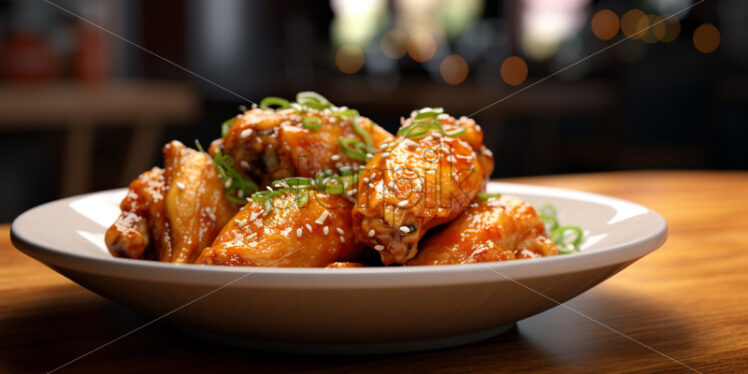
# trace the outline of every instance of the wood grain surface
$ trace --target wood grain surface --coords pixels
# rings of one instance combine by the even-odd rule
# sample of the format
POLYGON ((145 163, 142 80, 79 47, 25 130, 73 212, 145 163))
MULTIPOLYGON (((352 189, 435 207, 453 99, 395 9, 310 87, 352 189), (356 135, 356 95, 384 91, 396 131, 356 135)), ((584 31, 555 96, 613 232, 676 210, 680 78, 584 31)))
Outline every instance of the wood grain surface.
MULTIPOLYGON (((509 181, 584 190, 620 197, 651 207, 665 217, 671 230, 666 245, 598 286, 565 304, 580 313, 559 307, 519 322, 518 328, 496 338, 470 345, 430 352, 383 356, 335 357, 271 354, 212 344, 184 335, 166 323, 157 322, 126 336, 65 367, 60 372, 366 372, 575 372, 691 372, 748 372, 748 180, 747 172, 654 171, 535 177, 509 181)), ((148 322, 149 318, 114 304, 86 290, 15 250, 10 243, 8 224, 0 226, 0 373, 47 372, 148 322)))

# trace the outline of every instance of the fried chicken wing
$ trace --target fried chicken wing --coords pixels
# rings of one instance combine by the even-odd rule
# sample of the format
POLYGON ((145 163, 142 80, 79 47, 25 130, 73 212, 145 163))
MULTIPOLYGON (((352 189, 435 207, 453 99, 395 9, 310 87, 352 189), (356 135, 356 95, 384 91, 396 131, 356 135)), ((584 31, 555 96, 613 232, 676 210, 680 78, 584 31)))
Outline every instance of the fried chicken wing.
POLYGON ((128 194, 121 204, 122 214, 106 233, 106 243, 111 253, 116 256, 134 258, 149 258, 178 263, 189 263, 194 262, 201 250, 211 243, 221 228, 229 221, 238 208, 225 198, 223 183, 212 160, 208 155, 188 148, 178 141, 173 141, 163 147, 165 170, 156 168, 142 174, 131 184, 128 194))
POLYGON ((248 202, 230 222, 226 225, 210 247, 205 249, 195 263, 201 264, 240 266, 291 267, 323 267, 337 261, 349 261, 355 259, 364 247, 354 236, 350 218, 351 202, 341 196, 333 196, 320 192, 310 191, 306 202, 301 201, 296 192, 289 192, 273 199, 271 208, 266 215, 266 204, 254 201, 248 202))
POLYGON ((464 264, 494 261, 500 261, 558 255, 557 247, 546 235, 545 225, 531 205, 517 197, 502 196, 498 198, 491 198, 470 208, 439 232, 428 238, 419 245, 418 254, 406 265, 435 265, 464 264))
POLYGON ((355 169, 365 162, 348 156, 343 151, 340 144, 340 138, 353 138, 357 136, 353 123, 368 134, 374 147, 392 139, 392 135, 365 117, 341 117, 328 110, 306 109, 303 114, 295 109, 283 109, 277 110, 255 108, 238 115, 224 137, 213 142, 209 151, 213 156, 220 150, 234 159, 239 167, 238 171, 263 187, 269 185, 271 181, 292 176, 311 177, 321 171, 328 169, 337 170, 345 166, 351 166, 355 169))
POLYGON ((413 114, 400 130, 410 131, 399 136, 381 150, 368 162, 358 183, 358 201, 353 210, 353 225, 357 238, 379 252, 384 264, 403 264, 416 255, 418 242, 430 228, 450 221, 459 215, 485 186, 486 180, 493 167, 493 159, 482 144, 482 132, 475 122, 464 118, 458 121, 448 115, 440 115, 426 123, 419 123, 418 114, 413 114), (412 137, 414 128, 421 133, 412 137))
POLYGON ((163 169, 154 168, 141 174, 131 183, 127 194, 120 204, 121 214, 115 222, 107 231, 105 235, 105 242, 112 255, 119 257, 157 259, 163 258, 162 252, 171 254, 171 240, 169 234, 169 225, 164 212, 164 197, 166 189, 163 169), (160 249, 158 253, 146 249, 155 247, 160 249))

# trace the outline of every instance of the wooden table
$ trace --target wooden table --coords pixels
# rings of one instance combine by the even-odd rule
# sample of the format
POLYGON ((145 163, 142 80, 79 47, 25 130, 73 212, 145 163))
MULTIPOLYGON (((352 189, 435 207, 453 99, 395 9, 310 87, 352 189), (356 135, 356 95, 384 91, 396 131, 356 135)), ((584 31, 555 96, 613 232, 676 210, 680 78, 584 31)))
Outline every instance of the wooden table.
MULTIPOLYGON (((748 372, 748 176, 747 172, 628 172, 515 179, 511 181, 591 191, 621 197, 649 206, 663 215, 670 225, 670 236, 665 246, 595 288, 568 302, 572 308, 701 372, 748 372)), ((212 344, 183 335, 165 323, 157 323, 124 338, 67 367, 59 372, 221 372, 248 371, 390 372, 486 372, 499 370, 561 372, 689 372, 686 368, 642 346, 565 309, 558 307, 520 322, 515 331, 472 345, 425 353, 363 357, 321 357, 263 353, 212 344)), ((46 372, 147 322, 148 318, 116 305, 88 291, 16 251, 10 244, 7 224, 0 235, 0 372, 46 372)))

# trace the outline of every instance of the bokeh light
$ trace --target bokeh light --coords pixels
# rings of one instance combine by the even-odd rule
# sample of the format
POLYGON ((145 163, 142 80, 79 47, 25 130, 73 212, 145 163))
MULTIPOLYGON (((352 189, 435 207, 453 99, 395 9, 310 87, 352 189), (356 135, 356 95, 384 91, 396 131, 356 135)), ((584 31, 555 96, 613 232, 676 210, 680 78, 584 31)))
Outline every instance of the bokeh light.
POLYGON ((408 53, 413 60, 419 62, 425 62, 430 60, 434 55, 436 51, 436 42, 432 35, 424 32, 416 32, 408 38, 407 47, 408 53))
POLYGON ((646 15, 646 17, 641 17, 637 25, 637 32, 639 32, 639 36, 642 41, 648 44, 652 44, 661 40, 664 36, 666 32, 666 24, 663 22, 661 17, 656 15, 646 15))
POLYGON ((665 26, 666 28, 665 33, 661 39, 662 42, 668 43, 672 42, 677 39, 680 33, 681 29, 680 22, 677 17, 673 17, 668 14, 662 16, 665 20, 665 26))
POLYGON ((602 9, 593 16, 591 20, 591 28, 594 35, 601 40, 609 40, 618 34, 620 23, 618 16, 612 11, 608 9, 602 9))
MULTIPOLYGON (((625 36, 634 39, 639 39, 643 33, 637 33, 640 22, 641 18, 647 19, 645 14, 641 10, 637 9, 632 9, 623 14, 620 24, 621 30, 625 36)), ((645 27, 649 25, 647 24, 645 27)))
POLYGON ((445 82, 451 85, 458 85, 466 79, 469 70, 467 62, 459 55, 454 54, 448 56, 443 59, 440 65, 440 72, 441 76, 445 82))
POLYGON ((721 38, 719 30, 712 24, 707 23, 701 25, 694 31, 693 38, 693 43, 696 49, 703 53, 710 53, 716 50, 720 44, 721 38))
POLYGON ((359 71, 362 67, 364 63, 364 55, 362 50, 358 46, 347 44, 339 48, 335 56, 335 61, 338 68, 344 73, 349 74, 353 74, 359 71))
POLYGON ((528 73, 528 68, 526 62, 521 57, 515 56, 511 56, 504 60, 501 66, 501 70, 500 70, 502 78, 506 84, 513 86, 517 86, 521 84, 526 80, 528 73))
POLYGON ((407 52, 407 47, 408 37, 403 31, 394 29, 388 32, 381 38, 380 46, 384 55, 393 59, 397 59, 403 57, 407 52))

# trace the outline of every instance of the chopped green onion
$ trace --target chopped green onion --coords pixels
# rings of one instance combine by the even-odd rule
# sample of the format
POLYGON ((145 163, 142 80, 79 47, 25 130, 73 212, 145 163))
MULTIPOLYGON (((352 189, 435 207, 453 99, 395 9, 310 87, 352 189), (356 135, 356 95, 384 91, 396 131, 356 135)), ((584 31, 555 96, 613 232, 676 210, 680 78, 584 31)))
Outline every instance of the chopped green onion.
POLYGON ((417 111, 417 113, 414 119, 431 118, 435 118, 440 114, 444 113, 444 109, 440 107, 436 107, 432 108, 428 107, 426 107, 417 111))
POLYGON ((372 145, 372 140, 369 133, 360 127, 357 122, 358 122, 357 118, 354 118, 352 122, 352 127, 354 131, 357 135, 363 139, 368 151, 372 151, 371 153, 373 153, 372 145))
POLYGON ((222 123, 221 128, 222 137, 225 137, 234 123, 236 121, 237 117, 232 117, 222 123))
POLYGON ((307 129, 316 131, 321 129, 322 127, 322 121, 319 117, 313 116, 312 117, 308 117, 303 120, 303 127, 307 129))
POLYGON ((272 109, 271 106, 277 106, 282 109, 290 108, 290 104, 289 101, 279 97, 264 97, 260 103, 260 107, 266 109, 272 109))
POLYGON ((493 198, 499 198, 501 195, 501 193, 493 193, 483 192, 479 192, 477 196, 479 200, 487 200, 493 198))
POLYGON ((239 111, 243 113, 249 110, 248 109, 245 105, 239 105, 239 108, 238 106, 239 111))
POLYGON ((446 136, 455 138, 460 136, 467 132, 466 128, 459 128, 459 129, 451 131, 445 132, 444 133, 446 136))
POLYGON ((367 153, 367 147, 357 139, 353 138, 340 138, 339 143, 344 154, 350 158, 365 162, 369 161, 368 160, 366 155, 367 153))
POLYGON ((351 109, 350 108, 340 111, 334 113, 334 115, 341 117, 348 118, 353 118, 358 117, 360 116, 359 112, 355 109, 351 109))
POLYGON ((578 226, 562 226, 553 230, 551 234, 551 239, 557 246, 559 253, 564 254, 579 252, 579 247, 583 239, 583 231, 578 226), (567 235, 567 231, 572 233, 571 237, 573 238, 570 243, 568 241, 569 235, 567 235))
POLYGON ((315 105, 319 105, 328 107, 332 105, 325 97, 315 92, 311 91, 303 91, 296 94, 296 101, 301 104, 305 105, 308 103, 312 103, 315 105))
MULTIPOLYGON (((237 191, 242 190, 242 196, 249 196, 259 189, 257 185, 249 179, 244 177, 237 171, 233 167, 234 161, 231 156, 222 154, 221 150, 218 150, 216 154, 213 158, 213 161, 219 173, 219 175, 223 181, 230 181, 229 187, 225 189, 225 197, 230 201, 236 204, 242 205, 246 203, 246 200, 235 197, 237 191)), ((200 143, 196 140, 196 146, 199 151, 209 155, 204 149, 200 143)))
POLYGON ((545 223, 547 230, 550 234, 550 238, 556 245, 560 254, 569 254, 579 252, 581 244, 583 240, 583 233, 582 229, 576 226, 560 226, 557 217, 557 209, 551 204, 544 204, 539 210, 541 219, 545 223), (571 231, 573 239, 569 242, 568 239, 571 236, 566 234, 571 231))

